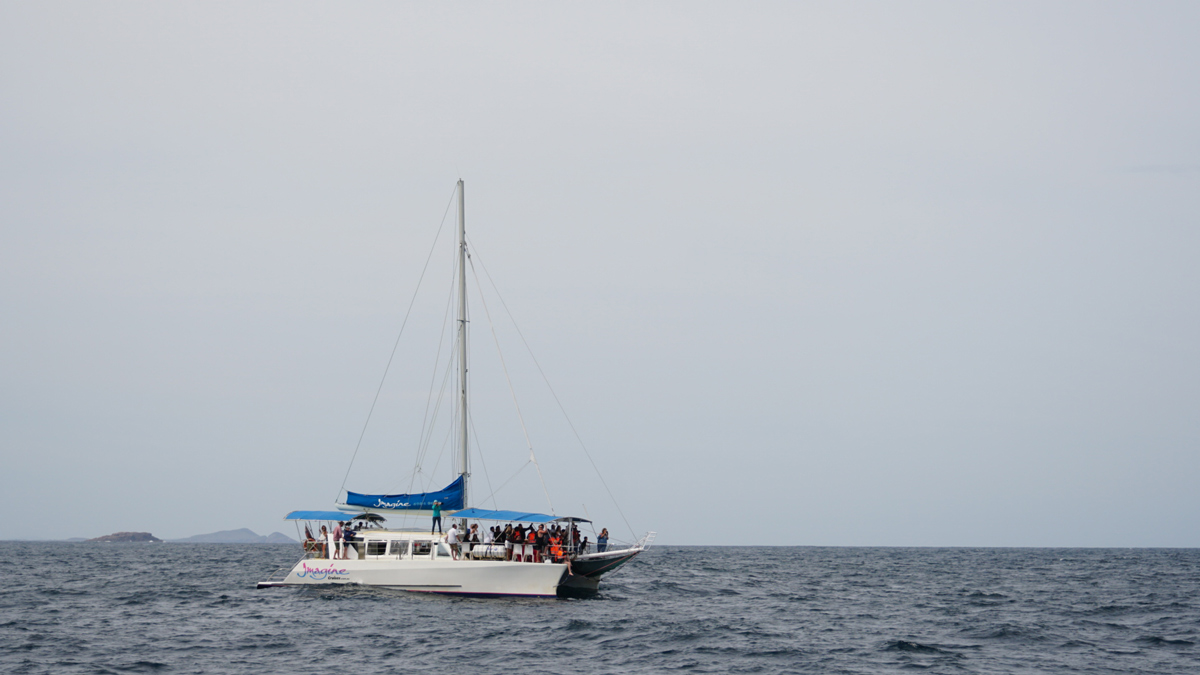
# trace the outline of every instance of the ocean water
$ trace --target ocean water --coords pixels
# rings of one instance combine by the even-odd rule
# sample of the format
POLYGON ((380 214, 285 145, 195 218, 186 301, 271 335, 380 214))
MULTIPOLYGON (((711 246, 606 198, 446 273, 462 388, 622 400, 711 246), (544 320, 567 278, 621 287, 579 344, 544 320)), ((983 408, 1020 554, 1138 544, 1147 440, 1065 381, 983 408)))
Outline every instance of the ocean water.
POLYGON ((656 547, 609 580, 598 597, 586 600, 489 600, 431 596, 362 588, 255 589, 255 582, 299 557, 296 546, 0 542, 9 567, 0 591, 0 673, 406 673, 410 672, 547 673, 890 673, 1200 673, 1200 550, 656 547))

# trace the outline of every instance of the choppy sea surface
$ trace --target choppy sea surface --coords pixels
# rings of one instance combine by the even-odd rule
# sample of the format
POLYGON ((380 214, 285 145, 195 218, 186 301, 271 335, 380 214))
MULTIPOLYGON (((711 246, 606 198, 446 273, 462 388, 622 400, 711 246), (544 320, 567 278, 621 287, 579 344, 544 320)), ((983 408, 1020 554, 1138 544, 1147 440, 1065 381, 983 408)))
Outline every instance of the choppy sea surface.
POLYGON ((0 592, 0 672, 11 673, 404 673, 408 672, 555 673, 877 673, 919 671, 934 673, 1200 673, 1200 549, 1029 549, 656 547, 609 579, 598 597, 586 600, 467 599, 348 587, 255 589, 255 582, 299 557, 296 546, 0 542, 8 566, 0 592))

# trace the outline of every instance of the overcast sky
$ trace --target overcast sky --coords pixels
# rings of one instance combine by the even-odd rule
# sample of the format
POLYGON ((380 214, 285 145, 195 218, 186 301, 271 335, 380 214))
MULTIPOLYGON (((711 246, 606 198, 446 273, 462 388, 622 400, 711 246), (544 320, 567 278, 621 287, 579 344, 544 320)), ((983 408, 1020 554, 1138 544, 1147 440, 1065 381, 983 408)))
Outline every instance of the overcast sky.
MULTIPOLYGON (((456 179, 466 180, 468 233, 633 529, 672 544, 1087 546, 1200 546, 1200 5, 1191 2, 795 3, 3 3, 0 16, 0 538, 63 538, 137 529, 168 538, 241 527, 295 534, 280 518, 291 509, 332 507, 456 179)), ((445 232, 346 486, 357 491, 403 491, 410 487, 453 257, 445 232)), ((494 301, 487 301, 555 511, 590 516, 622 538, 630 533, 494 301)), ((517 477, 486 506, 547 510, 478 299, 472 302, 475 425, 483 454, 471 477, 478 494, 517 477)), ((451 480, 438 438, 419 478, 432 486, 451 480)))

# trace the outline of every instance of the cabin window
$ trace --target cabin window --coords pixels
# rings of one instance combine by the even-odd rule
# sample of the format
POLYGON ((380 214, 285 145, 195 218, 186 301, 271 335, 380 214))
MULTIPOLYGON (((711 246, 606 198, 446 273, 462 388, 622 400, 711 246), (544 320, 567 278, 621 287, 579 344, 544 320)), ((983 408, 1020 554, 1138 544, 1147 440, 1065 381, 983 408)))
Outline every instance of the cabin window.
POLYGON ((366 554, 369 556, 378 556, 385 555, 387 547, 387 541, 368 541, 367 544, 366 554))
POLYGON ((432 547, 432 542, 428 541, 413 541, 413 552, 414 556, 421 556, 430 554, 432 547))
POLYGON ((409 542, 405 540, 394 540, 390 542, 388 551, 389 555, 400 557, 407 555, 409 542))

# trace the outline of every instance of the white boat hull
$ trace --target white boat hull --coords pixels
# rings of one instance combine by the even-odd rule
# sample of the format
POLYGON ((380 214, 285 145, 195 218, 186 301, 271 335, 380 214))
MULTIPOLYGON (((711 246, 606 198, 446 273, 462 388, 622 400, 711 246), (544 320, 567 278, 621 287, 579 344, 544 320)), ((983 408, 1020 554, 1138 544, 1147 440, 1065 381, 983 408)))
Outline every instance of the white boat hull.
POLYGON ((298 562, 283 579, 260 582, 259 587, 311 585, 364 585, 418 592, 482 596, 556 597, 568 574, 567 565, 551 563, 531 563, 479 560, 422 559, 337 560, 307 558, 298 562))

